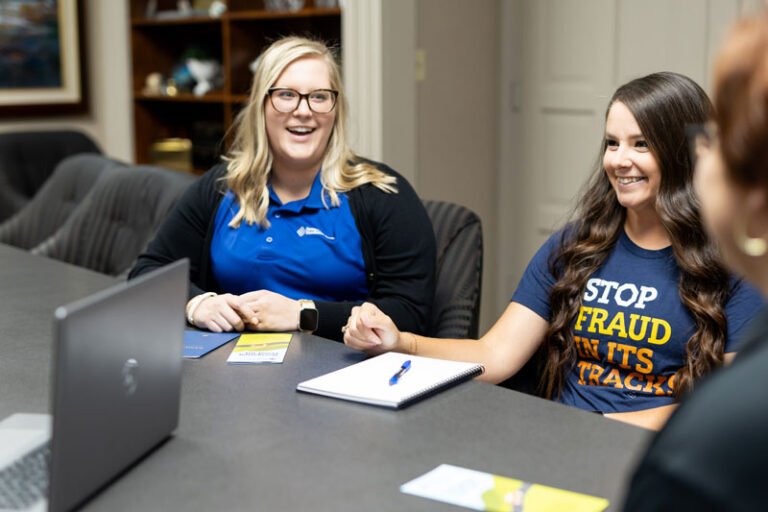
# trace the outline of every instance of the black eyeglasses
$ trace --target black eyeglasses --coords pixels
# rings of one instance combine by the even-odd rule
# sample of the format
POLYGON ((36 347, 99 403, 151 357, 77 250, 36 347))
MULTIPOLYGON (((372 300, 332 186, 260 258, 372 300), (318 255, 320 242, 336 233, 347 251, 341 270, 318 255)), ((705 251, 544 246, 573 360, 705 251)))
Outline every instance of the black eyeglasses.
POLYGON ((326 114, 330 112, 335 108, 336 102, 339 92, 335 90, 327 89, 317 89, 304 94, 290 88, 269 88, 268 93, 272 105, 278 112, 285 113, 291 113, 298 109, 302 99, 306 99, 309 109, 314 112, 320 114, 326 114))
POLYGON ((717 130, 714 122, 709 122, 704 124, 690 124, 686 126, 686 134, 691 158, 692 166, 695 167, 697 162, 700 157, 712 150, 717 140, 717 130))

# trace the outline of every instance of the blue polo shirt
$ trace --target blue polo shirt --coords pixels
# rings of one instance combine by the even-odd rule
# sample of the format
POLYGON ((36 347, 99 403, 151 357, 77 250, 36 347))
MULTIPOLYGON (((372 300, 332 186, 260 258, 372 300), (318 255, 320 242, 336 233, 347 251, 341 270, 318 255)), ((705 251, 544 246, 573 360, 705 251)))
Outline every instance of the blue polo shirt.
POLYGON ((236 294, 263 289, 272 291, 293 299, 327 300, 334 301, 364 299, 367 295, 366 273, 362 252, 362 241, 345 194, 339 194, 340 206, 332 207, 326 195, 327 209, 323 202, 323 192, 319 171, 308 196, 303 199, 283 204, 270 186, 267 218, 271 224, 268 229, 242 222, 239 228, 233 229, 227 225, 240 209, 233 192, 229 189, 218 207, 210 250, 213 275, 223 291, 236 294))

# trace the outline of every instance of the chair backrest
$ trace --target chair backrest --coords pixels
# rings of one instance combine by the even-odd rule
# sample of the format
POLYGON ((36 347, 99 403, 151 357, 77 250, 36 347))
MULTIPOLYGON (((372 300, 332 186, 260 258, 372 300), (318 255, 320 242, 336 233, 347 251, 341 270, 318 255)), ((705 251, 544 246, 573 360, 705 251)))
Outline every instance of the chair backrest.
POLYGON ((23 206, 25 202, 33 197, 52 173, 59 162, 68 156, 81 153, 102 153, 99 148, 90 137, 81 132, 73 130, 60 130, 58 131, 47 131, 13 132, 0 133, 0 181, 3 191, 0 195, 0 220, 9 217, 23 206))
POLYGON ((32 253, 54 258, 110 275, 118 275, 128 270, 149 241, 181 195, 196 177, 189 173, 151 166, 129 166, 110 172, 98 181, 67 221, 55 234, 33 249, 32 253))
POLYGON ((0 242, 26 249, 31 249, 56 232, 65 222, 74 209, 78 206, 100 176, 110 170, 124 166, 127 164, 96 154, 80 154, 65 158, 59 163, 51 176, 43 185, 35 196, 19 211, 0 225, 0 242))
POLYGON ((432 223, 437 247, 436 276, 436 288, 428 330, 428 335, 440 338, 477 338, 478 328, 481 292, 483 251, 482 228, 480 218, 468 208, 452 203, 440 201, 424 200, 423 204, 432 223))

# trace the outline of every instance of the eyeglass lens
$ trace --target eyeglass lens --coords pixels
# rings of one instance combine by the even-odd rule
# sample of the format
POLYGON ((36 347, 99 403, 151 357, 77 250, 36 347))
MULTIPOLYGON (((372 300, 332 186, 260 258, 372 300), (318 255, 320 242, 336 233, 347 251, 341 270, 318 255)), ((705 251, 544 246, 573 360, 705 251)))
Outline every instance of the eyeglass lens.
POLYGON ((278 111, 282 113, 287 113, 294 112, 299 106, 302 99, 306 99, 309 107, 314 113, 328 113, 333 110, 336 100, 336 96, 332 90, 318 90, 312 91, 306 94, 302 94, 292 89, 284 88, 279 88, 270 90, 270 96, 273 107, 278 111))

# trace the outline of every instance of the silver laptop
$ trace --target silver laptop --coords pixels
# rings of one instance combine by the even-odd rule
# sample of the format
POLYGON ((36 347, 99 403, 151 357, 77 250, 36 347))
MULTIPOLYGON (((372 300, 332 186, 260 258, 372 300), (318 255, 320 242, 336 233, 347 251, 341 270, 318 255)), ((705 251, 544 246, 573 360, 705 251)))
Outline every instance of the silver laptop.
POLYGON ((181 260, 134 280, 114 286, 79 301, 60 307, 55 311, 52 392, 52 416, 37 414, 15 414, 0 422, 0 510, 66 511, 82 503, 168 437, 178 424, 184 329, 184 310, 187 296, 188 260, 181 260))

